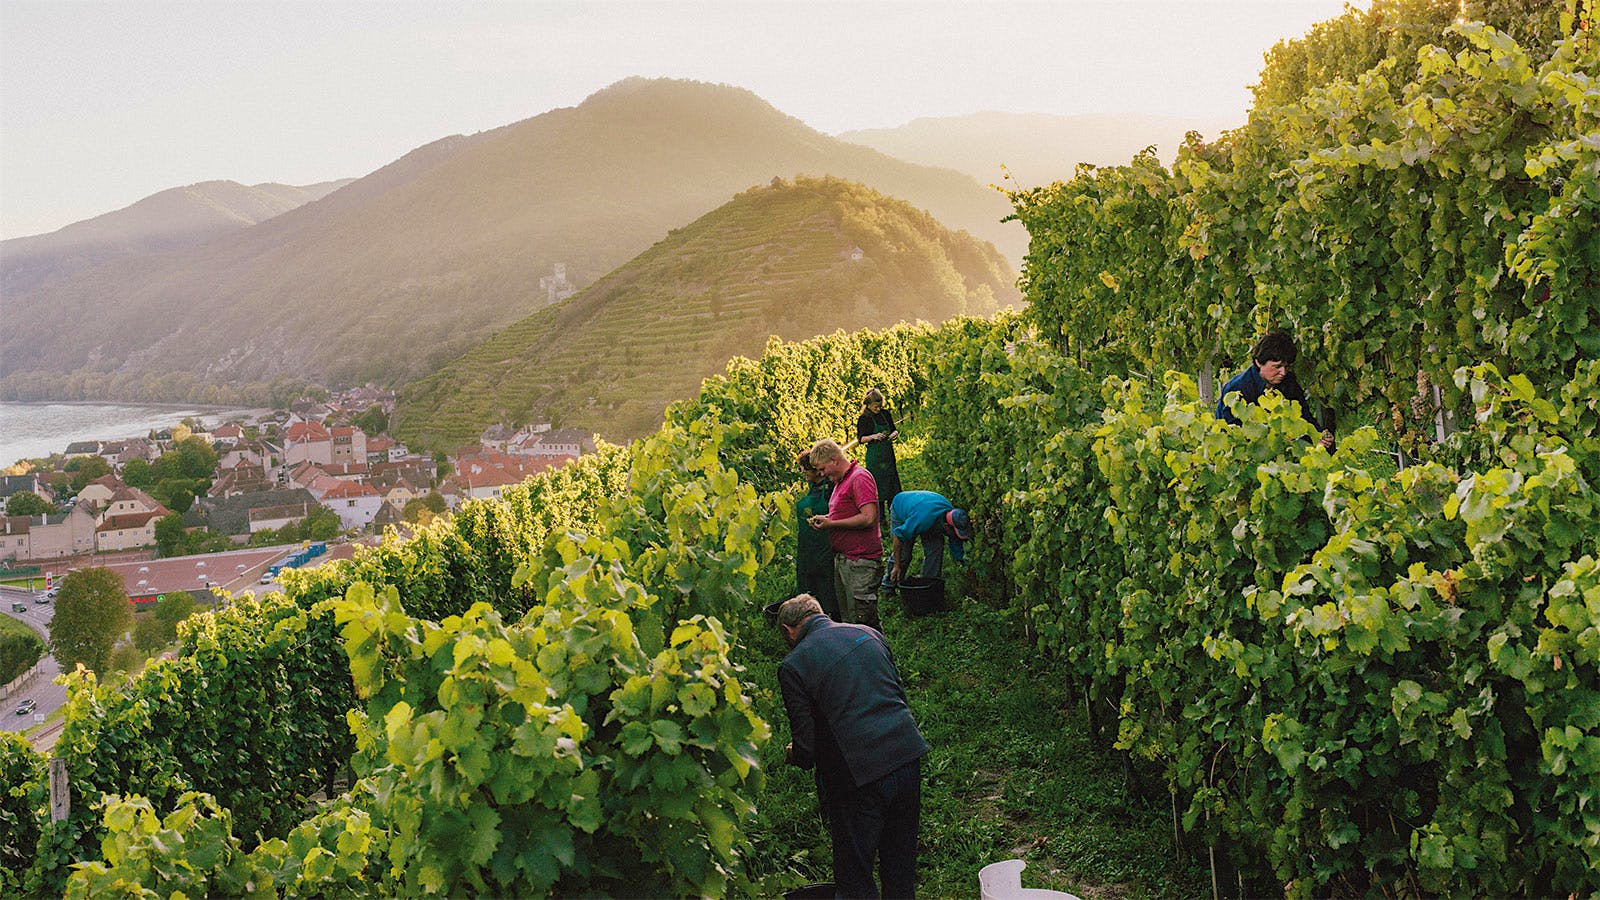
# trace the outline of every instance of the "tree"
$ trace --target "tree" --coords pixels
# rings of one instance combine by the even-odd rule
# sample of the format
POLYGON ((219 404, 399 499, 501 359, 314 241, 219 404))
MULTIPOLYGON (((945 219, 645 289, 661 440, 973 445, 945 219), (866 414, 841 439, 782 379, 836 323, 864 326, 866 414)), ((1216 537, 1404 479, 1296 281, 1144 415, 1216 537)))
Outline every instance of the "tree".
POLYGON ((71 494, 76 495, 91 481, 113 472, 108 460, 97 456, 88 457, 76 457, 65 464, 64 471, 70 474, 68 489, 71 494))
POLYGON ((181 556, 186 552, 188 535, 183 523, 181 514, 174 512, 158 520, 155 526, 155 538, 159 554, 163 557, 181 556))
POLYGON ((28 516, 57 513, 59 509, 34 492, 24 490, 14 494, 7 500, 5 508, 7 515, 16 516, 28 516))
POLYGON ((381 405, 373 405, 352 419, 352 424, 361 429, 366 435, 377 435, 387 432, 389 425, 388 417, 381 405))
POLYGON ((147 655, 152 655, 161 649, 168 642, 164 635, 162 624, 152 615, 145 615, 137 618, 133 630, 133 646, 139 651, 147 655))
POLYGON ((68 670, 81 663, 98 675, 105 672, 116 644, 132 622, 133 610, 120 577, 108 569, 97 567, 74 570, 62 580, 51 626, 51 652, 63 668, 68 670))
POLYGON ((17 629, 4 628, 0 630, 0 683, 8 683, 38 661, 44 652, 44 645, 38 634, 31 629, 20 625, 17 629))
POLYGON ((407 502, 402 512, 403 517, 406 521, 426 524, 438 515, 443 514, 448 508, 445 499, 436 491, 430 491, 427 495, 415 498, 407 502))
POLYGON ((318 506, 310 512, 300 524, 300 532, 305 540, 325 541, 336 538, 342 528, 342 524, 337 514, 332 510, 325 507, 318 506))
POLYGON ((184 590, 161 595, 154 611, 153 617, 162 627, 163 643, 168 643, 177 639, 177 625, 195 612, 196 604, 192 595, 184 590))
POLYGON ((121 476, 125 484, 134 487, 145 488, 154 484, 155 478, 151 465, 147 460, 135 458, 129 461, 124 465, 121 476))
POLYGON ((177 624, 193 614, 196 604, 191 594, 185 591, 176 591, 164 595, 159 599, 155 608, 150 614, 139 616, 134 626, 134 646, 145 655, 152 655, 177 639, 177 624))
POLYGON ((428 525, 435 517, 435 513, 427 507, 421 498, 413 498, 406 503, 402 511, 402 517, 405 521, 422 525, 428 525))
POLYGON ((199 483, 183 479, 170 479, 160 481, 150 487, 148 493, 158 502, 169 509, 180 513, 187 512, 194 501, 199 483))
POLYGON ((182 477, 190 479, 210 479, 214 475, 218 459, 216 452, 206 441, 196 436, 175 442, 169 453, 176 457, 179 471, 182 477))
POLYGON ((131 675, 136 674, 145 661, 146 654, 142 653, 136 645, 124 642, 117 645, 113 650, 107 665, 109 671, 131 675))

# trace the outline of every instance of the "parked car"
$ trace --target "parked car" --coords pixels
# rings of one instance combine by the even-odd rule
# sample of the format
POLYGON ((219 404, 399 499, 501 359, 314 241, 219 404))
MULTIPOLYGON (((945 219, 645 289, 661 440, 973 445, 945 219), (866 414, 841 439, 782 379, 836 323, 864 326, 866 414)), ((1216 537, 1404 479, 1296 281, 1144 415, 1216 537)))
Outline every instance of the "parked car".
POLYGON ((33 713, 37 706, 36 702, 32 699, 25 699, 15 708, 15 714, 20 716, 33 713))

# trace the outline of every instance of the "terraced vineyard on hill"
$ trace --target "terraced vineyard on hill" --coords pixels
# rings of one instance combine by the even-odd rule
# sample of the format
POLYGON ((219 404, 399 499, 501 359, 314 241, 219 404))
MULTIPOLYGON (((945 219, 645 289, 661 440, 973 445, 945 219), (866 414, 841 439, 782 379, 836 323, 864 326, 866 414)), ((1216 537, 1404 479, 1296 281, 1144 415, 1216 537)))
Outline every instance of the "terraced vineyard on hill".
POLYGON ((1017 298, 1009 268, 997 249, 966 234, 950 232, 925 213, 859 185, 833 179, 802 179, 749 190, 719 209, 668 236, 645 253, 567 301, 527 317, 403 393, 397 429, 412 444, 442 446, 472 438, 489 424, 551 420, 561 425, 593 430, 613 439, 634 438, 655 429, 668 402, 693 396, 703 378, 720 371, 734 355, 758 356, 772 334, 789 341, 839 329, 878 327, 904 320, 942 321, 954 315, 989 313, 1017 298))

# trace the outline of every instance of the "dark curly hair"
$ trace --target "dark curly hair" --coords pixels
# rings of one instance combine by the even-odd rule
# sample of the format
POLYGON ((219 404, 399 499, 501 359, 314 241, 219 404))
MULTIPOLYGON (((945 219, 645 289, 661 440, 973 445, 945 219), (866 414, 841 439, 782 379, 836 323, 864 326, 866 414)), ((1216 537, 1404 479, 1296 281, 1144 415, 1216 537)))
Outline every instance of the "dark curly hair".
POLYGON ((1251 361, 1257 363, 1271 361, 1279 361, 1288 366, 1296 362, 1297 350, 1293 339, 1288 332, 1281 330, 1274 330, 1263 336, 1254 346, 1251 351, 1251 361))

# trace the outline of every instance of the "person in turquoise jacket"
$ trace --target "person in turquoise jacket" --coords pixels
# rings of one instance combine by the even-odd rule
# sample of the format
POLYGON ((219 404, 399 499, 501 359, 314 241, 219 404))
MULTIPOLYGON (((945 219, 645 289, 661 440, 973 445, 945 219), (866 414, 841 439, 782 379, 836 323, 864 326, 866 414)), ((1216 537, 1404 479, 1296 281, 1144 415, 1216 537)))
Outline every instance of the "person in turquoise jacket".
POLYGON ((944 496, 934 491, 914 490, 898 493, 890 507, 890 529, 893 541, 888 577, 893 585, 899 584, 908 568, 915 541, 921 544, 923 552, 922 578, 941 578, 946 541, 954 558, 959 561, 964 557, 964 543, 972 538, 970 517, 965 510, 957 508, 944 496))

